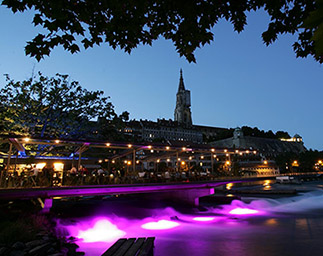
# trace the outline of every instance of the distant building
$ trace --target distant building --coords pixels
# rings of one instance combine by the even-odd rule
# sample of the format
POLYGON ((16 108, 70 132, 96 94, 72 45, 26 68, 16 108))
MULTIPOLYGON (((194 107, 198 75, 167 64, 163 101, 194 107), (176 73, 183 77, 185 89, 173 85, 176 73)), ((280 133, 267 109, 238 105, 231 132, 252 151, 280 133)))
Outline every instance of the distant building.
POLYGON ((180 80, 177 94, 176 95, 176 105, 174 113, 174 120, 179 124, 185 126, 191 126, 192 124, 191 108, 190 110, 191 105, 190 92, 190 91, 185 89, 182 72, 182 68, 180 71, 180 80))
POLYGON ((192 121, 191 106, 190 91, 185 89, 182 69, 180 72, 180 77, 178 89, 176 96, 176 104, 174 112, 174 121, 170 119, 169 120, 163 119, 157 119, 158 122, 146 120, 133 120, 128 122, 124 131, 126 134, 131 135, 144 141, 154 141, 159 139, 164 140, 189 141, 196 143, 203 143, 204 138, 208 138, 215 137, 219 132, 228 129, 222 128, 205 126, 197 125, 193 125, 192 121))
POLYGON ((244 136, 243 131, 239 128, 235 129, 233 133, 233 137, 217 140, 217 137, 225 137, 233 131, 231 129, 199 125, 194 125, 192 121, 190 90, 185 89, 182 69, 180 72, 180 76, 178 90, 176 96, 176 104, 174 112, 174 120, 157 119, 157 121, 141 120, 133 120, 128 122, 124 131, 127 134, 141 141, 156 141, 160 140, 169 141, 186 141, 196 143, 205 143, 214 140, 210 144, 215 147, 230 148, 234 148, 255 149, 267 156, 274 156, 283 152, 296 152, 294 153, 304 152, 306 149, 303 144, 301 136, 297 135, 290 139, 277 139, 248 136, 244 136), (226 136, 218 136, 221 134, 226 136))
POLYGON ((300 153, 306 151, 302 139, 299 135, 296 135, 292 138, 287 140, 267 138, 256 137, 250 136, 244 136, 243 131, 239 127, 234 130, 233 137, 221 140, 216 141, 209 143, 215 147, 240 148, 251 149, 255 149, 263 154, 267 156, 274 156, 280 153, 287 152, 291 152, 300 153))
POLYGON ((176 121, 162 119, 158 119, 157 122, 153 121, 145 120, 133 120, 128 122, 125 129, 125 133, 130 134, 138 138, 143 141, 155 141, 159 139, 168 140, 188 141, 196 143, 203 143, 203 135, 201 131, 192 126, 188 127, 180 124, 176 121))
POLYGON ((280 172, 279 168, 274 161, 266 161, 265 163, 262 161, 240 161, 239 163, 240 173, 244 176, 262 176, 275 175, 280 174, 280 172))

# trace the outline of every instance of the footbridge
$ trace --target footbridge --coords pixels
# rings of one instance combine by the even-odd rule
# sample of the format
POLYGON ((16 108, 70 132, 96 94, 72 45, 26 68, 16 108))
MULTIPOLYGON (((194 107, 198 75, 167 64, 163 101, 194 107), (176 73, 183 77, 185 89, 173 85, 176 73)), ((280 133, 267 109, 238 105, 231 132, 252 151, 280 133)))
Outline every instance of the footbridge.
POLYGON ((253 182, 268 179, 273 179, 276 177, 255 177, 253 178, 249 178, 223 179, 208 181, 174 183, 154 183, 132 184, 106 185, 76 186, 48 187, 19 188, 7 189, 0 189, 0 200, 34 199, 41 199, 43 203, 43 208, 49 210, 52 205, 52 199, 56 197, 73 197, 96 196, 130 194, 150 194, 159 199, 167 199, 178 200, 193 205, 199 205, 199 198, 208 195, 214 194, 214 188, 223 185, 230 183, 234 183, 253 182))

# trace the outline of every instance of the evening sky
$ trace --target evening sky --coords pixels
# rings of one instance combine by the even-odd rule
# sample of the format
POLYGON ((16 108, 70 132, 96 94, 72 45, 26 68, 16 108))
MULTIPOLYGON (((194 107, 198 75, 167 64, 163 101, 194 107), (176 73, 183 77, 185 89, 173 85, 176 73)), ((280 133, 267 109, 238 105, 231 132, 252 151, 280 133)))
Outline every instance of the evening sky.
MULTIPOLYGON (((239 34, 234 32, 231 23, 221 21, 214 29, 215 39, 212 43, 196 51, 197 63, 189 63, 177 54, 171 42, 161 39, 153 43, 153 46, 141 46, 134 50, 130 55, 119 50, 114 50, 107 45, 85 50, 73 55, 60 48, 55 49, 50 56, 38 62, 32 58, 25 56, 24 49, 26 42, 34 37, 40 29, 32 27, 32 13, 14 14, 4 7, 0 5, 0 74, 8 74, 15 80, 29 79, 33 70, 40 71, 47 76, 52 76, 58 73, 71 75, 71 79, 79 81, 82 86, 90 90, 102 90, 110 97, 117 113, 128 111, 131 119, 142 119, 155 120, 159 118, 173 119, 179 76, 179 69, 183 69, 185 87, 191 91, 193 124, 230 128, 245 125, 275 132, 279 130, 288 131, 292 136, 296 133, 302 136, 307 148, 323 150, 322 132, 323 128, 323 67, 311 57, 304 59, 296 58, 292 48, 296 35, 281 35, 276 42, 267 48, 263 43, 260 35, 266 28, 268 18, 263 11, 250 13, 245 31, 239 34)), ((0 87, 5 86, 5 79, 0 77, 0 87)))

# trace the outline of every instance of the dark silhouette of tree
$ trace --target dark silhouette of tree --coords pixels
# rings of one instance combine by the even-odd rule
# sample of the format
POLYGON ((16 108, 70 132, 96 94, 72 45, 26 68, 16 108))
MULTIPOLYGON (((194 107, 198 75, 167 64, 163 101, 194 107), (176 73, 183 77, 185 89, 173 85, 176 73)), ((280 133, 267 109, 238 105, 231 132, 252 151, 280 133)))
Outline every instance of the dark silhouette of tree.
POLYGON ((294 161, 298 162, 299 166, 297 169, 301 172, 311 172, 315 171, 314 167, 316 163, 318 163, 319 160, 323 160, 323 151, 320 152, 316 150, 311 150, 310 148, 310 150, 303 152, 299 154, 291 152, 288 152, 280 154, 276 156, 275 160, 280 169, 281 173, 291 172, 290 171, 294 169, 292 169, 292 165, 294 161))
POLYGON ((266 45, 273 43, 279 35, 287 33, 298 34, 298 40, 294 43, 293 47, 298 57, 305 57, 311 54, 318 62, 323 63, 323 0, 310 1, 306 0, 221 0, 212 1, 198 0, 120 0, 116 1, 100 0, 96 1, 90 0, 48 0, 44 1, 24 0, 5 0, 1 3, 15 12, 23 12, 29 9, 35 10, 33 25, 43 27, 48 33, 38 34, 33 40, 28 42, 25 48, 26 54, 34 57, 38 60, 49 54, 53 48, 60 45, 66 50, 72 53, 80 52, 80 47, 87 48, 106 43, 114 49, 118 47, 129 53, 140 44, 150 44, 161 36, 173 42, 178 53, 190 62, 195 62, 194 51, 198 48, 210 43, 214 38, 212 30, 219 20, 224 19, 232 23, 235 31, 242 32, 247 22, 246 13, 263 9, 267 12, 270 18, 270 22, 267 29, 262 35, 263 40, 266 45))
POLYGON ((288 139, 292 137, 288 134, 288 132, 281 131, 277 131, 276 133, 276 137, 279 139, 283 138, 284 139, 288 139))
POLYGON ((291 138, 288 132, 282 131, 277 131, 276 134, 274 133, 270 130, 268 131, 260 130, 256 127, 252 128, 253 127, 244 126, 240 129, 242 129, 244 135, 247 136, 257 137, 266 138, 277 139, 286 138, 291 138))
POLYGON ((97 118, 102 118, 112 120, 118 116, 114 113, 114 108, 108 97, 103 97, 103 91, 89 91, 81 87, 77 81, 70 81, 69 76, 58 74, 54 77, 50 78, 39 74, 27 80, 16 82, 6 75, 7 84, 0 91, 0 106, 1 110, 0 117, 1 134, 7 134, 11 133, 18 134, 27 134, 32 136, 45 137, 65 137, 63 138, 85 137, 97 128, 97 124, 92 121, 97 118))

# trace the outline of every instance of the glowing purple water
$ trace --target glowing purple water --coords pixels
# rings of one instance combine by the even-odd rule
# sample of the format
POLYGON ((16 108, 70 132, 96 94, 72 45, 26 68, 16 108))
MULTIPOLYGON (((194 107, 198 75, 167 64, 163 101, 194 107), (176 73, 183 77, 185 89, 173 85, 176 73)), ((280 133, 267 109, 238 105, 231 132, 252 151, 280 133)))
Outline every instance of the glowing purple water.
POLYGON ((252 209, 244 208, 235 208, 230 211, 229 210, 229 214, 236 215, 248 215, 259 214, 260 212, 260 211, 252 209))
POLYGON ((162 220, 155 221, 144 223, 145 224, 141 225, 141 228, 149 230, 165 230, 174 228, 179 226, 180 224, 178 222, 166 220, 162 219, 162 220))
POLYGON ((180 213, 171 208, 158 208, 151 210, 137 208, 137 212, 144 212, 146 217, 133 216, 135 207, 123 215, 112 213, 114 208, 109 205, 107 213, 103 215, 77 219, 73 225, 62 225, 70 235, 78 238, 77 243, 80 247, 80 251, 84 251, 89 256, 100 255, 117 240, 122 237, 145 237, 152 236, 156 237, 155 244, 155 256, 162 255, 193 255, 211 256, 216 255, 240 255, 244 256, 255 255, 278 255, 309 255, 307 248, 311 248, 311 255, 321 255, 319 246, 323 232, 323 215, 312 216, 309 212, 315 209, 323 209, 323 193, 315 195, 311 194, 289 199, 275 200, 257 200, 247 205, 240 201, 236 201, 219 209, 212 208, 206 212, 197 212, 189 214, 180 213), (305 215, 297 215, 301 210, 306 211, 305 215), (284 215, 288 212, 289 216, 284 215))

